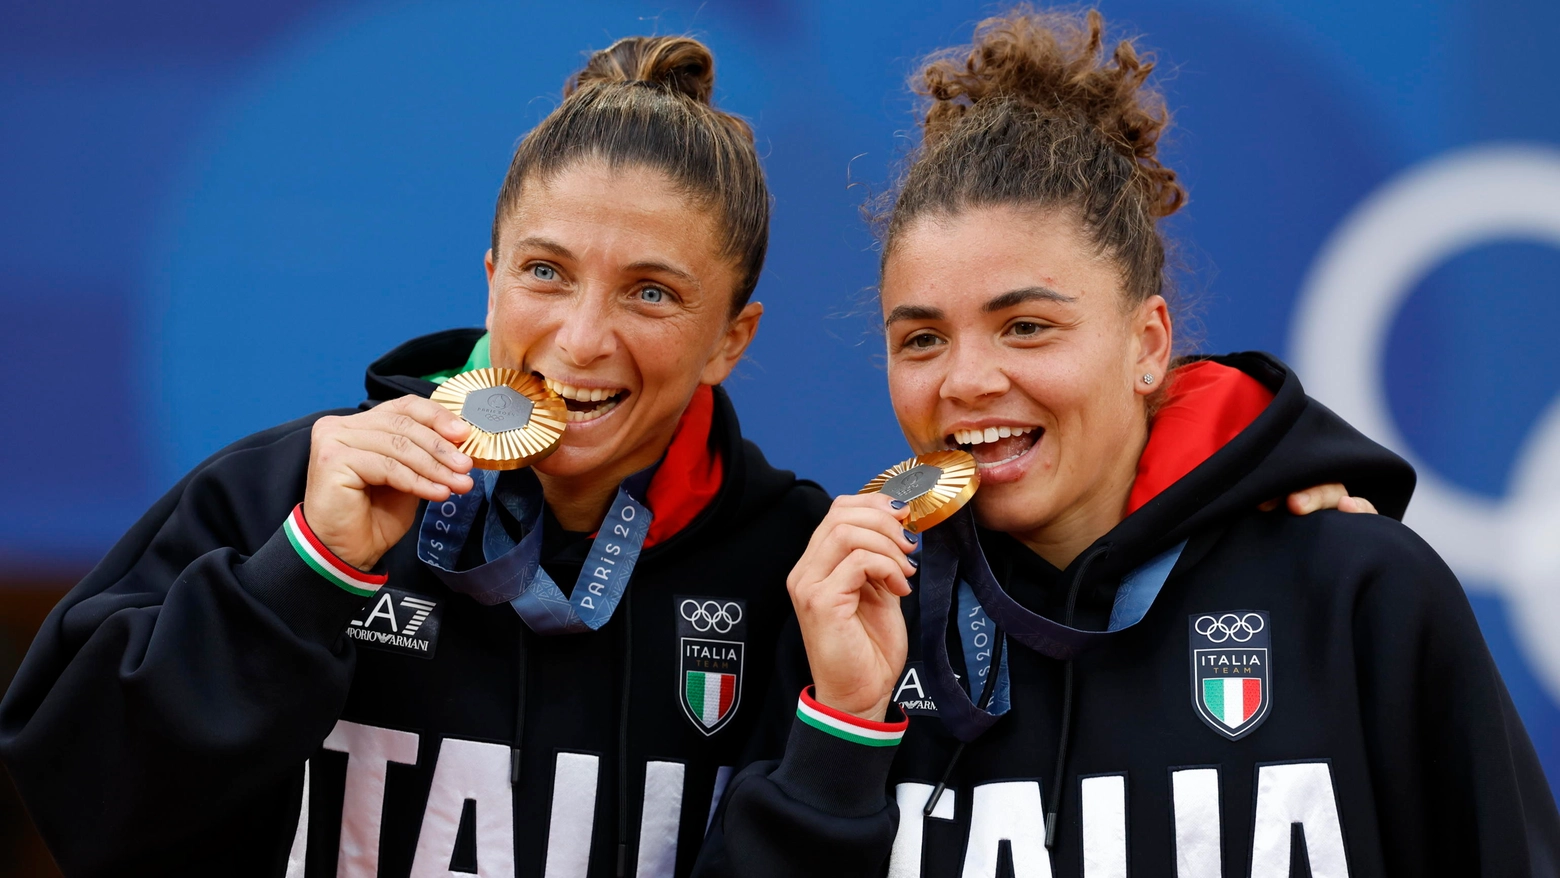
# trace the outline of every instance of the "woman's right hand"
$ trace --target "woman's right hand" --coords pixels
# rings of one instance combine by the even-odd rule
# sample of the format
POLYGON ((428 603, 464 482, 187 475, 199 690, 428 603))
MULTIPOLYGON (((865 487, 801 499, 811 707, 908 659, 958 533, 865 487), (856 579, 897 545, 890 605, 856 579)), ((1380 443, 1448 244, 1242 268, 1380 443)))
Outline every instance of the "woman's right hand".
POLYGON ((456 448, 470 430, 467 423, 437 403, 419 396, 404 396, 355 415, 321 417, 313 426, 303 513, 310 529, 340 560, 367 571, 412 527, 419 499, 442 503, 453 493, 465 493, 475 485, 468 473, 474 462, 456 448))
POLYGON ((822 704, 871 721, 883 721, 893 689, 907 658, 907 630, 898 601, 911 593, 908 577, 916 571, 907 556, 917 544, 902 528, 908 508, 893 508, 890 496, 878 494, 839 496, 813 535, 806 550, 786 580, 800 626, 814 681, 814 697, 822 704))

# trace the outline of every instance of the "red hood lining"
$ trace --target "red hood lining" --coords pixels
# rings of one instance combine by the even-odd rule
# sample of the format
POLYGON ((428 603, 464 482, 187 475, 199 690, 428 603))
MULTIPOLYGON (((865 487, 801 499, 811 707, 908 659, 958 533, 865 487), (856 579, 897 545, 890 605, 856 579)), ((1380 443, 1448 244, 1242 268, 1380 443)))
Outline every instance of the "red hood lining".
POLYGON ((702 384, 695 392, 684 412, 661 464, 648 487, 646 501, 653 515, 645 544, 646 548, 668 539, 693 522, 720 491, 724 475, 724 466, 719 452, 711 447, 710 440, 714 415, 713 388, 702 384))
POLYGON ((1274 394, 1265 385, 1238 369, 1209 361, 1200 361, 1173 370, 1166 400, 1154 417, 1147 443, 1139 461, 1125 514, 1130 515, 1201 464, 1251 424, 1273 400, 1274 394))

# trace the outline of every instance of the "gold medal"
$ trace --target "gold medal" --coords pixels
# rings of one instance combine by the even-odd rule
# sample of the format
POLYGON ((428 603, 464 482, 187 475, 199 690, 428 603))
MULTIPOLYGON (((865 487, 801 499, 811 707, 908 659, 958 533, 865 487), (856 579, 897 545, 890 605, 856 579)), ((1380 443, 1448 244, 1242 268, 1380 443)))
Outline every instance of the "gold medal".
POLYGON ((879 492, 909 504, 910 513, 903 528, 917 534, 948 519, 972 498, 979 486, 979 475, 976 462, 972 455, 962 450, 951 450, 921 455, 897 464, 870 481, 858 494, 879 492))
POLYGON ((470 424, 473 429, 458 449, 472 458, 477 468, 491 470, 512 470, 533 464, 551 454, 560 443, 566 424, 566 407, 563 399, 548 391, 540 380, 529 374, 510 369, 482 368, 459 374, 449 379, 434 391, 431 398, 470 424))

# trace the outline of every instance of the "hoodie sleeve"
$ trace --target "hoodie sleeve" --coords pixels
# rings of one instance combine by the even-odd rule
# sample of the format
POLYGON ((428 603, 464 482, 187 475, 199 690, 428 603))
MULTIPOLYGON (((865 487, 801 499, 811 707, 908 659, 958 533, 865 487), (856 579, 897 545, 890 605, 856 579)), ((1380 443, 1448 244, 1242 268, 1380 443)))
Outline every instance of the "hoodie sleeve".
POLYGON ((813 700, 805 653, 794 618, 782 638, 776 676, 765 706, 761 737, 785 742, 782 758, 753 762, 731 780, 693 873, 696 878, 776 878, 801 875, 884 875, 897 826, 897 807, 885 793, 890 766, 909 721, 900 715, 895 722, 871 723, 831 709, 813 700))
POLYGON ((1408 529, 1382 518, 1367 522, 1349 517, 1348 525, 1379 531, 1370 542, 1379 558, 1355 605, 1354 639, 1361 711, 1374 790, 1380 791, 1376 811, 1387 873, 1504 876, 1552 876, 1560 865, 1560 815, 1532 745, 1487 648, 1461 585, 1433 550, 1408 529))
POLYGON ((284 528, 304 486, 312 418, 247 438, 203 463, 160 500, 50 613, 0 706, 0 752, 48 845, 67 875, 123 875, 179 862, 229 862, 241 852, 256 869, 274 850, 284 861, 298 813, 303 764, 329 732, 346 699, 355 654, 343 644, 342 631, 364 604, 362 593, 328 577, 332 557, 311 555, 297 540, 310 540, 300 515, 284 528))

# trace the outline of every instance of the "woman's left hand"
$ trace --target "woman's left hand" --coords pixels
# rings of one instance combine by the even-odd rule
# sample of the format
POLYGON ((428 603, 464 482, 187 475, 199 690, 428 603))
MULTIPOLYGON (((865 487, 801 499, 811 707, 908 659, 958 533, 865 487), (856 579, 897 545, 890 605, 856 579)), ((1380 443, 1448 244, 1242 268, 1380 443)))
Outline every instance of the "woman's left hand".
MULTIPOLYGON (((1286 505, 1289 512, 1296 515, 1304 515, 1317 511, 1335 509, 1343 512, 1377 514, 1375 507, 1367 499, 1349 495, 1344 485, 1337 483, 1330 483, 1310 488, 1288 495, 1286 505)), ((1271 511, 1279 507, 1280 500, 1274 498, 1258 507, 1263 511, 1271 511)))

